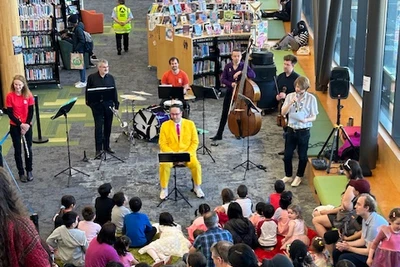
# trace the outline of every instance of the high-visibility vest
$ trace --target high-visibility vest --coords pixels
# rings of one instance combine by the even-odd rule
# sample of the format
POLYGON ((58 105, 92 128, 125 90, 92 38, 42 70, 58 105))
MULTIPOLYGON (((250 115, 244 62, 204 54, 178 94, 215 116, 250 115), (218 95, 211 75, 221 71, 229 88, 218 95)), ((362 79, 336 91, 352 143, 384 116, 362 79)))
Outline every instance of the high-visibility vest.
MULTIPOLYGON (((131 11, 130 12, 130 8, 129 8, 124 5, 118 5, 118 6, 114 8, 114 12, 118 21, 126 21, 128 18, 131 11)), ((114 21, 113 26, 114 32, 120 34, 125 33, 129 33, 131 29, 131 22, 128 23, 123 26, 120 25, 114 21)))

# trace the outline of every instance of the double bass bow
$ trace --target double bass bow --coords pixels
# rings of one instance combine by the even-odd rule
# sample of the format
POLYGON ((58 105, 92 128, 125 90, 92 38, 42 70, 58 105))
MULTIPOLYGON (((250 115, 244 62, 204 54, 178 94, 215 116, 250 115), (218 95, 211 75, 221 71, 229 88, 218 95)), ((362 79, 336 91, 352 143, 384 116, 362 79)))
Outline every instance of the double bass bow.
POLYGON ((228 119, 228 126, 231 132, 237 137, 243 137, 254 136, 260 131, 261 127, 261 115, 258 110, 253 109, 252 105, 248 105, 243 97, 238 97, 239 94, 243 95, 250 100, 255 104, 260 100, 261 93, 259 88, 256 83, 247 77, 248 64, 250 52, 253 40, 250 37, 245 60, 240 81, 235 87, 232 97, 228 119))

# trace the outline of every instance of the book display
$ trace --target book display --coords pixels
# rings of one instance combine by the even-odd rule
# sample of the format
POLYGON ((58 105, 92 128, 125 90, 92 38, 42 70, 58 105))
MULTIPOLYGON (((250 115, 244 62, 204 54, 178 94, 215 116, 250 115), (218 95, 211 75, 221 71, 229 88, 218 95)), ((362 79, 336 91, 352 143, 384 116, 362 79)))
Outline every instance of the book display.
POLYGON ((244 51, 247 46, 250 35, 254 35, 258 28, 258 16, 250 6, 251 1, 218 0, 210 2, 205 0, 178 2, 178 0, 164 0, 151 5, 147 19, 148 27, 148 34, 149 68, 153 66, 157 67, 157 76, 160 80, 164 72, 170 69, 168 59, 173 56, 177 56, 180 61, 180 68, 187 73, 191 84, 220 88, 220 75, 225 65, 230 62, 230 56, 234 48, 244 51), (165 27, 173 27, 173 38, 165 36, 165 27), (173 41, 166 42, 166 38, 173 41))
POLYGON ((54 17, 57 12, 55 7, 58 0, 19 0, 18 10, 19 10, 21 34, 22 48, 25 70, 25 76, 29 85, 52 84, 50 83, 59 84, 60 82, 58 64, 59 66, 59 54, 55 44, 55 21, 54 17))

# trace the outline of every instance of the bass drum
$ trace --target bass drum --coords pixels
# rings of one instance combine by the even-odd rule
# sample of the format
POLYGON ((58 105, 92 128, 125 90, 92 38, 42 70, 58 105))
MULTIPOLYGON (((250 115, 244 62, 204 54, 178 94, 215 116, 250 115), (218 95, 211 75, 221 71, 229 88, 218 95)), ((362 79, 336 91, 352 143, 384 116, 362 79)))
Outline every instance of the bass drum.
POLYGON ((160 128, 162 123, 169 120, 170 118, 169 114, 165 112, 163 108, 159 106, 153 106, 155 107, 150 107, 142 109, 137 112, 134 117, 134 125, 135 131, 139 139, 144 139, 148 141, 157 141, 159 134, 160 128))

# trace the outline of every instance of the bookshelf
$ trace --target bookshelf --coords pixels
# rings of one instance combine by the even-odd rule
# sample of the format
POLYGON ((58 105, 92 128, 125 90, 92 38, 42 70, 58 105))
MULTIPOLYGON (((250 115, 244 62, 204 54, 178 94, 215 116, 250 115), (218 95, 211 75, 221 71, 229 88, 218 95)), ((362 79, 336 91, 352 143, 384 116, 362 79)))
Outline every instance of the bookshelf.
POLYGON ((25 72, 25 76, 29 85, 34 86, 42 84, 60 84, 59 69, 59 52, 55 44, 55 18, 54 20, 55 7, 54 0, 19 0, 18 11, 19 10, 22 45, 22 49, 25 72))

